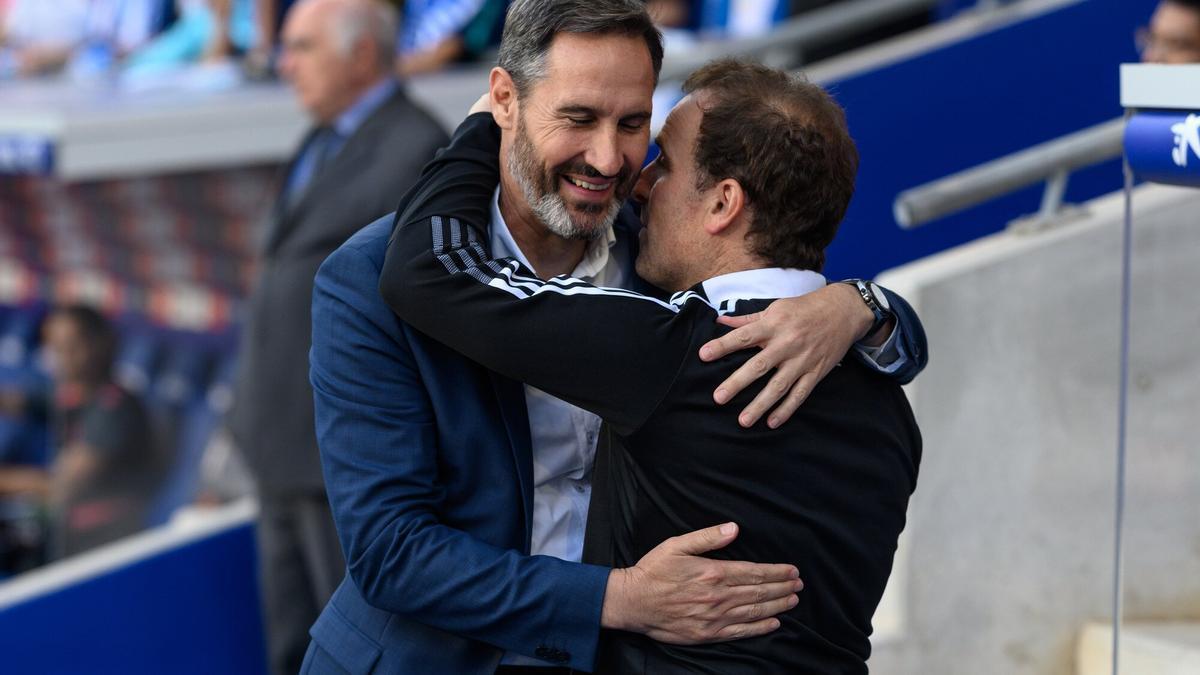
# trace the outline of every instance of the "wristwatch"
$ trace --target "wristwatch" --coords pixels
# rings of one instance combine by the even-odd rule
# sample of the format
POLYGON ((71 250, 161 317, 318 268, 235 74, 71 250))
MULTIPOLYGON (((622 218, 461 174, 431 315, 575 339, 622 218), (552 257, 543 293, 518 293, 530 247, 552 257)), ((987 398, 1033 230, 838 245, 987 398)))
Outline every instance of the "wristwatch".
POLYGON ((872 335, 893 316, 888 300, 880 287, 872 281, 860 279, 850 279, 840 282, 853 286, 858 292, 863 301, 871 311, 874 317, 874 321, 866 335, 872 335))

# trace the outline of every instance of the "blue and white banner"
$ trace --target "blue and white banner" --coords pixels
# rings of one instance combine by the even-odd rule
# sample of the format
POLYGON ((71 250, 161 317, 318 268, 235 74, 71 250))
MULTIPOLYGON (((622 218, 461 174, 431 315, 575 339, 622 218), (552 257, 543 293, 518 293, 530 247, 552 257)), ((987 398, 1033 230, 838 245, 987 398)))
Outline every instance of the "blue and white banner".
POLYGON ((0 174, 49 175, 53 169, 53 146, 49 139, 39 136, 20 134, 0 134, 0 174))
POLYGON ((1125 152, 1131 167, 1139 179, 1151 182, 1200 187, 1200 112, 1178 111, 1148 111, 1135 114, 1127 124, 1124 137, 1125 152))

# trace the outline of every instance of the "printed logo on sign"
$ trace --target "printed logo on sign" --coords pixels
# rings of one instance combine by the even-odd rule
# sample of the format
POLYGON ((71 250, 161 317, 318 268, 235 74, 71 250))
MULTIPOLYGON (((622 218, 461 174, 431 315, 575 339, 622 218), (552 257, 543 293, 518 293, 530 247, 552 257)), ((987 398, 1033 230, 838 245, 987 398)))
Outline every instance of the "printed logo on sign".
POLYGON ((1171 130, 1174 135, 1174 141, 1176 146, 1172 151, 1172 158, 1175 164, 1180 167, 1187 167, 1188 147, 1200 158, 1200 115, 1190 113, 1185 120, 1171 126, 1171 130))

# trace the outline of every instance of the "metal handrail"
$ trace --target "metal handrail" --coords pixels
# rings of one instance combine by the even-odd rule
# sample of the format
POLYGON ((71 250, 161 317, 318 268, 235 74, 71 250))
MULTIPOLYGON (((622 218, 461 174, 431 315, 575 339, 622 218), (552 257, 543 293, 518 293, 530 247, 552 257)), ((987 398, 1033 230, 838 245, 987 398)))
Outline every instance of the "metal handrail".
POLYGON ((770 34, 752 38, 700 41, 686 51, 665 57, 660 74, 660 81, 672 81, 684 79, 692 72, 712 59, 725 56, 742 56, 758 58, 775 67, 791 67, 798 65, 804 50, 871 29, 921 10, 935 8, 940 0, 849 0, 807 12, 775 27, 770 34), (787 53, 782 62, 775 60, 785 49, 787 53))
POLYGON ((1118 157, 1122 154, 1123 118, 1118 118, 1009 155, 900 193, 894 203, 894 214, 899 226, 908 229, 1002 196, 1043 180, 1048 182, 1039 215, 1049 217, 1061 206, 1069 172, 1118 157))

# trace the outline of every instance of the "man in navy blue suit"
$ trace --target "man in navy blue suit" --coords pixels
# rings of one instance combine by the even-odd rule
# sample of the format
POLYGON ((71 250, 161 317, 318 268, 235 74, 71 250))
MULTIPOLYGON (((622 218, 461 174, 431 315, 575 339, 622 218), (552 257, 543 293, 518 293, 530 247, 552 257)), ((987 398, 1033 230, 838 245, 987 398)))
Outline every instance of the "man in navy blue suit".
MULTIPOLYGON (((694 644, 762 635, 780 626, 774 616, 794 605, 801 584, 795 566, 712 560, 701 555, 727 545, 738 536, 731 522, 666 540, 625 570, 580 564, 599 418, 547 394, 489 372, 410 328, 392 313, 377 290, 392 222, 385 217, 358 233, 326 261, 317 276, 314 294, 311 371, 324 473, 349 573, 313 628, 304 672, 551 673, 555 668, 592 669, 601 625, 639 632, 663 642, 694 644)), ((492 254, 517 257, 542 278, 569 273, 599 285, 651 290, 632 271, 638 223, 623 203, 638 173, 648 143, 650 102, 662 56, 661 41, 638 0, 517 0, 510 9, 492 89, 494 98, 505 83, 521 110, 501 135, 501 179, 492 204, 492 254), (580 37, 597 48, 565 54, 566 34, 580 37)), ((763 348, 713 393, 719 402, 727 401, 761 373, 776 372, 739 420, 748 427, 769 409, 768 425, 779 426, 813 386, 873 325, 885 343, 870 353, 887 363, 881 369, 907 379, 920 369, 924 344, 889 328, 895 322, 870 310, 851 286, 837 284, 797 300, 778 301, 759 318, 705 348, 710 361, 734 346, 763 348)))

